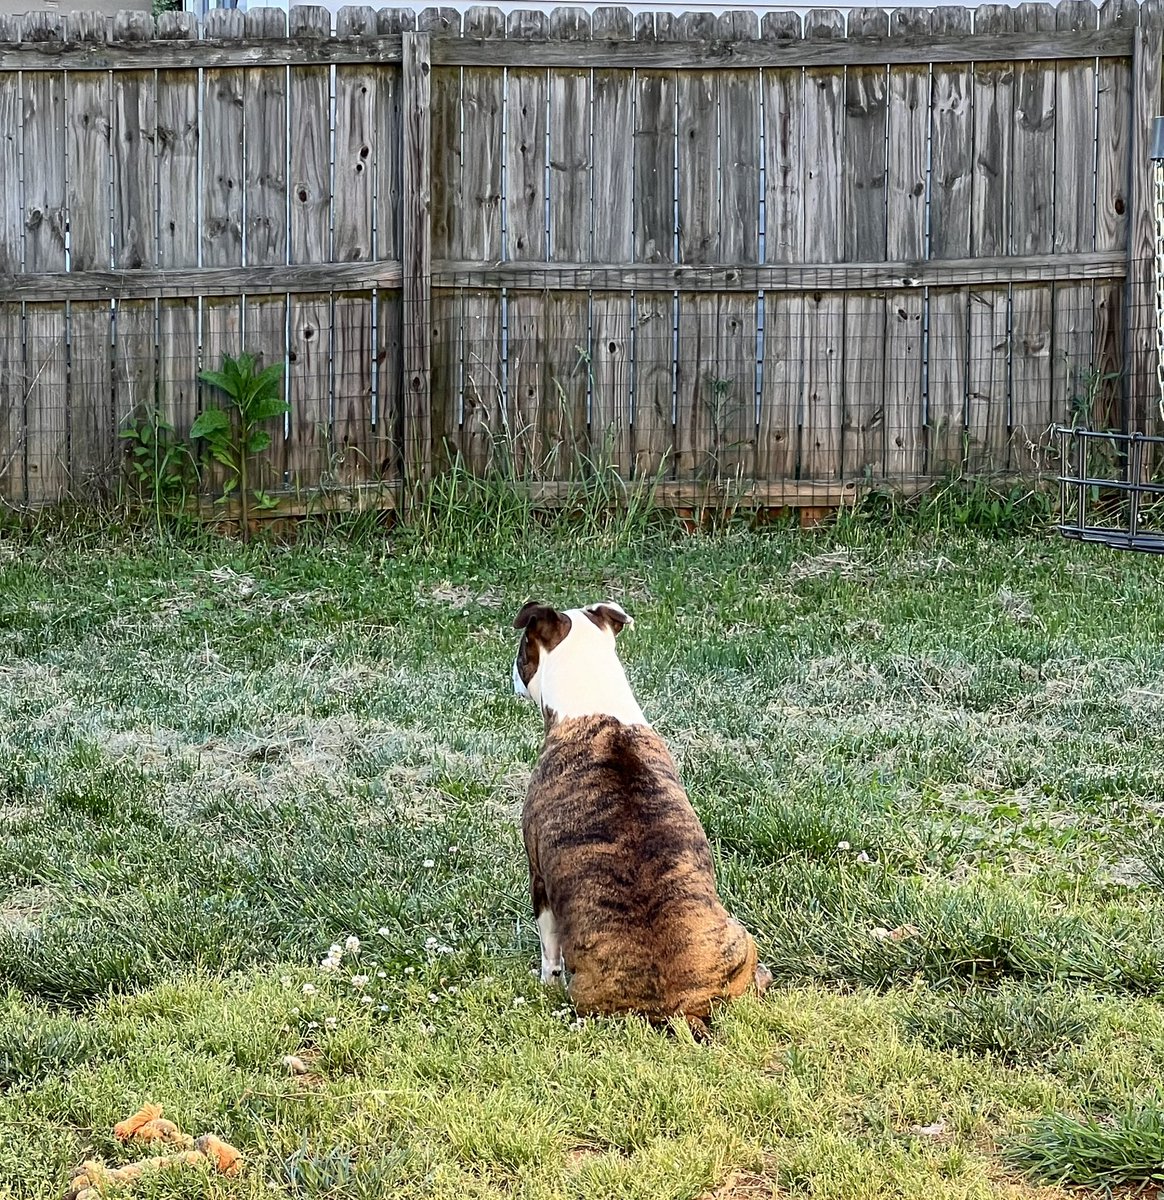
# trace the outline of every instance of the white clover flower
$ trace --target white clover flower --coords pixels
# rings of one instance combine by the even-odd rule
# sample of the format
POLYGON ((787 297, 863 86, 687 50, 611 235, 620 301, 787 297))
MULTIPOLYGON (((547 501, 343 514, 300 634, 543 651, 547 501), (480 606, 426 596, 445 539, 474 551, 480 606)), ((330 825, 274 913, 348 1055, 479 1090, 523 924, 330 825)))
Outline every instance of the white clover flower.
POLYGON ((527 1002, 525 996, 516 996, 513 1000, 513 1007, 517 1008, 525 1005, 527 1002))
POLYGON ((425 869, 431 869, 435 867, 435 860, 431 859, 425 859, 422 864, 425 869))
POLYGON ((856 861, 861 864, 869 864, 873 861, 866 852, 862 851, 857 857, 856 861))
POLYGON ((337 1026, 337 1018, 333 1016, 330 1016, 326 1018, 324 1023, 326 1028, 333 1031, 337 1026))
POLYGON ((310 1021, 307 1026, 308 1030, 318 1028, 318 1022, 314 1021, 310 1021))
POLYGON ((427 951, 431 951, 437 947, 438 943, 436 938, 431 936, 425 940, 425 948, 427 951))
POLYGON ((453 996, 459 994, 459 987, 455 985, 446 988, 448 995, 453 996))
POLYGON ((448 846, 448 852, 451 854, 455 854, 459 853, 459 846, 455 845, 448 846))
POLYGON ((578 1018, 571 1022, 568 1028, 572 1032, 580 1032, 584 1026, 584 1021, 582 1018, 578 1018))
POLYGON ((450 955, 456 953, 453 947, 446 945, 441 945, 436 948, 436 953, 440 955, 450 955))
POLYGON ((351 977, 351 983, 354 988, 363 988, 367 983, 370 977, 366 974, 356 974, 351 977))
POLYGON ((430 992, 428 995, 428 999, 430 1003, 437 1003, 439 998, 436 993, 430 992))
POLYGON ((343 949, 339 944, 332 944, 328 952, 328 958, 342 959, 343 949))
POLYGON ((848 841, 842 840, 837 843, 837 848, 842 851, 848 851, 852 848, 848 841))
POLYGON ((414 974, 415 968, 411 966, 404 967, 403 974, 408 975, 414 974))
POLYGON ((378 970, 376 973, 376 977, 379 979, 386 979, 386 972, 382 970, 378 970))
POLYGON ((377 931, 377 935, 381 937, 386 937, 390 936, 391 932, 390 928, 385 926, 386 927, 380 927, 377 931))
POLYGON ((283 987, 290 987, 293 981, 291 977, 285 975, 280 978, 280 982, 283 987))
POLYGON ((340 964, 339 960, 327 957, 320 961, 320 969, 326 971, 333 971, 338 970, 340 964))
POLYGON ((360 997, 360 1002, 364 1004, 369 1004, 373 1003, 373 997, 370 995, 365 993, 360 997))
POLYGON ((311 996, 316 994, 317 989, 310 983, 303 984, 302 993, 306 996, 311 996))
POLYGON ((358 953, 360 946, 360 939, 354 935, 350 935, 345 939, 344 948, 348 953, 358 953))

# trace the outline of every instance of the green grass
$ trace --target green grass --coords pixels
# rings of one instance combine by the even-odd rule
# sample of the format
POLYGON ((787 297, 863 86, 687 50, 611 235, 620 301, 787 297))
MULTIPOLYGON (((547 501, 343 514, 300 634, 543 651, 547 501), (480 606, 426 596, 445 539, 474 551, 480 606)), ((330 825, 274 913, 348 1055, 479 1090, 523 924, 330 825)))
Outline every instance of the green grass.
POLYGON ((0 1198, 34 1200, 63 1194, 72 1169, 90 1154, 125 1161, 111 1125, 150 1100, 193 1134, 213 1129, 245 1151, 249 1169, 238 1181, 192 1174, 144 1184, 135 1194, 159 1197, 663 1197, 801 1195, 839 1198, 1053 1196, 1063 1181, 1101 1187, 1150 1177, 1164 1056, 1164 916, 1158 835, 1164 766, 1164 566, 1156 560, 1075 548, 1037 534, 990 538, 935 521, 857 518, 828 533, 735 529, 678 538, 643 509, 606 524, 584 508, 572 529, 455 479, 421 526, 386 534, 371 520, 285 548, 42 527, 0 539, 0 1198), (513 612, 530 596, 565 604, 614 597, 637 618, 620 647, 639 700, 672 746, 715 849, 724 898, 755 932, 777 985, 724 1014, 708 1047, 628 1021, 582 1021, 530 976, 537 950, 516 816, 540 739, 537 714, 510 694, 513 612), (335 973, 319 961, 350 934, 362 943, 335 973), (284 1056, 299 1055, 309 1072, 292 1076, 284 1056))

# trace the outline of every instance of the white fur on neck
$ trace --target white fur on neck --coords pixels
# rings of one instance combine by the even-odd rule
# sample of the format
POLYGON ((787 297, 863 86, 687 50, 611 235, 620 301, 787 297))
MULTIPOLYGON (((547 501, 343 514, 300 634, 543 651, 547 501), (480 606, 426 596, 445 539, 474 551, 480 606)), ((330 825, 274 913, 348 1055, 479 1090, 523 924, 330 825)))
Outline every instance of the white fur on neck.
POLYGON ((648 724, 635 699, 616 651, 614 634, 609 628, 597 626, 581 608, 565 612, 571 623, 570 633, 547 655, 542 656, 536 676, 541 707, 551 709, 560 720, 599 715, 611 716, 625 725, 648 724))

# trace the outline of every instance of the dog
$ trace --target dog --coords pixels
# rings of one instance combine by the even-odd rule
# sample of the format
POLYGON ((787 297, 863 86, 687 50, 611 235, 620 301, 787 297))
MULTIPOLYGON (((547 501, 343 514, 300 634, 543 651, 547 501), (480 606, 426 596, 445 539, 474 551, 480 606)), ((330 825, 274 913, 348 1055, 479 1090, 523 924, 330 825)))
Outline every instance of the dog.
POLYGON ((762 994, 772 977, 758 961, 754 939, 720 904, 709 843, 665 743, 646 720, 632 692, 616 650, 615 637, 634 623, 620 605, 609 601, 564 611, 530 600, 517 614, 513 627, 523 632, 513 667, 514 691, 538 704, 545 722, 545 738, 523 807, 522 831, 529 866, 531 899, 540 939, 542 983, 567 982, 570 999, 581 1014, 638 1013, 657 1025, 681 1017, 697 1036, 705 1035, 713 1007, 754 987, 762 994))

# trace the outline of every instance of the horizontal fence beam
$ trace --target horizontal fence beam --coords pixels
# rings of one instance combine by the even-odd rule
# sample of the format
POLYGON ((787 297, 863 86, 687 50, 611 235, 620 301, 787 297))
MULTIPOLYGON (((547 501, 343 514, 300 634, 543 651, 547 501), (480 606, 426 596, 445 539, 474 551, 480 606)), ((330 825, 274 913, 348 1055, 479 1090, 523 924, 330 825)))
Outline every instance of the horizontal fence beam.
POLYGON ((990 257, 909 262, 802 264, 775 264, 759 266, 641 264, 607 265, 506 262, 486 265, 470 262, 434 261, 433 287, 506 288, 525 291, 584 290, 604 291, 663 290, 730 292, 905 289, 920 287, 1068 282, 1090 279, 1121 279, 1127 274, 1126 258, 1122 251, 990 257))
POLYGON ((36 302, 166 299, 320 292, 366 291, 373 289, 400 289, 403 277, 401 261, 261 267, 107 270, 50 273, 0 274, 0 300, 36 302))
POLYGON ((906 36, 810 40, 725 40, 648 42, 599 39, 564 42, 461 38, 433 38, 433 66, 629 68, 656 69, 711 69, 774 68, 993 61, 1019 61, 1131 56, 1133 39, 1131 29, 1107 28, 1098 30, 969 35, 957 38, 921 34, 906 36))
MULTIPOLYGON (((1123 279, 1128 268, 1122 251, 1054 255, 1006 256, 921 262, 738 265, 604 264, 505 262, 488 264, 443 260, 433 262, 431 282, 435 288, 504 288, 522 291, 702 291, 713 292, 889 290, 947 286, 1069 283, 1092 279, 1123 279)), ((161 299, 401 289, 404 280, 401 261, 264 267, 196 268, 176 270, 109 270, 38 274, 0 274, 0 301, 42 302, 161 299)))
MULTIPOLYGON (((955 38, 925 34, 829 40, 698 40, 650 42, 604 38, 575 41, 496 39, 432 35, 432 66, 552 68, 729 69, 1076 59, 1131 56, 1134 32, 1128 28, 1110 27, 1094 30, 970 35, 955 38)), ((402 63, 402 38, 398 35, 362 38, 218 39, 97 43, 42 41, 0 44, 0 70, 46 71, 151 70, 332 64, 402 63)))

